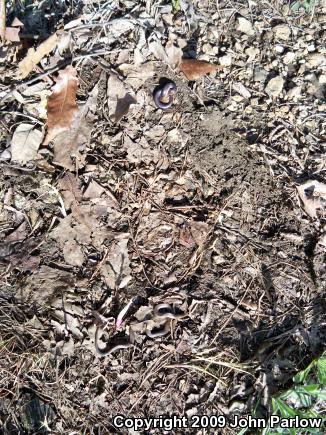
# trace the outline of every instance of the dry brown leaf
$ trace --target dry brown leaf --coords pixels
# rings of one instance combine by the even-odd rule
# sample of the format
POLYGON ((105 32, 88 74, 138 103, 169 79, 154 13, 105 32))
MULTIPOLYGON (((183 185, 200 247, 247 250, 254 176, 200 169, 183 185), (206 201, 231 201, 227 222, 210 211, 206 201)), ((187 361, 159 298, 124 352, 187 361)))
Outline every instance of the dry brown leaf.
POLYGON ((43 58, 45 56, 49 54, 56 46, 58 41, 58 37, 55 33, 38 46, 36 50, 33 47, 29 49, 25 58, 19 63, 18 68, 18 73, 19 79, 23 79, 29 75, 43 58))
POLYGON ((208 62, 202 61, 195 59, 182 59, 180 66, 180 71, 185 75, 187 79, 191 81, 196 80, 201 77, 212 72, 223 69, 223 65, 212 64, 208 62))
POLYGON ((48 144, 59 134, 65 131, 70 130, 73 119, 78 111, 76 99, 76 93, 78 84, 77 73, 75 69, 71 66, 67 66, 64 70, 59 71, 55 84, 52 89, 52 94, 48 97, 47 106, 47 111, 48 115, 47 124, 48 131, 44 142, 44 146, 48 144))
POLYGON ((60 71, 55 85, 52 89, 52 93, 49 97, 47 106, 48 114, 48 133, 43 145, 47 145, 53 140, 54 158, 54 162, 70 170, 74 170, 76 164, 81 168, 84 164, 84 159, 80 152, 82 147, 89 142, 90 132, 91 128, 89 123, 86 119, 88 109, 93 107, 96 99, 97 95, 92 92, 85 106, 81 110, 77 107, 76 96, 76 92, 78 84, 78 80, 76 76, 76 71, 72 66, 68 66, 64 70, 60 71))

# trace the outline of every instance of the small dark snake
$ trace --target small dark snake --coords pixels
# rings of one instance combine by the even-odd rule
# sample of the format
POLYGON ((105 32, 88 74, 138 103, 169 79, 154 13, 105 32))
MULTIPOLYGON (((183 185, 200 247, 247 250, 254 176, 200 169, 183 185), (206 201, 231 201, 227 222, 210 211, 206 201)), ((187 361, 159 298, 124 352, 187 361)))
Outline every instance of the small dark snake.
MULTIPOLYGON (((169 304, 165 303, 162 303, 155 306, 153 320, 158 319, 166 319, 166 322, 164 324, 163 329, 153 332, 150 328, 146 327, 146 332, 147 336, 151 338, 155 338, 166 335, 169 332, 170 326, 168 319, 176 319, 174 320, 182 319, 188 315, 185 313, 174 313, 173 307, 169 304)), ((103 328, 97 325, 95 333, 95 347, 97 352, 103 357, 122 349, 126 349, 133 346, 133 344, 129 342, 115 345, 116 346, 110 347, 100 348, 98 344, 99 336, 103 328)))
POLYGON ((161 87, 155 90, 153 94, 154 101, 156 106, 159 108, 164 110, 170 108, 174 100, 174 96, 177 92, 177 88, 176 84, 172 81, 169 81, 166 83, 161 87))

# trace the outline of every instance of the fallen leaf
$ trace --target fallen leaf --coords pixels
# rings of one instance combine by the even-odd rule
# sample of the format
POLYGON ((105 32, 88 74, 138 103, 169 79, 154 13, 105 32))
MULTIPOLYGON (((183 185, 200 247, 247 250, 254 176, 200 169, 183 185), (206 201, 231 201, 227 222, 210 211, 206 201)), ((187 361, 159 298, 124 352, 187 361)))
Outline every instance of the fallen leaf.
POLYGON ((48 115, 47 124, 48 131, 44 142, 44 146, 48 144, 60 133, 70 130, 73 119, 78 111, 76 96, 78 82, 76 69, 71 66, 67 66, 64 70, 59 71, 58 76, 55 80, 56 84, 51 88, 52 92, 47 101, 47 111, 48 115))
POLYGON ((11 24, 12 27, 24 27, 24 23, 23 23, 16 17, 15 17, 11 24))
POLYGON ((127 245, 128 245, 129 235, 128 233, 122 233, 116 237, 116 241, 111 247, 108 253, 106 262, 102 265, 101 269, 101 273, 105 280, 107 286, 111 289, 120 289, 126 287, 132 278, 131 275, 131 271, 127 245))
POLYGON ((6 27, 5 32, 5 39, 6 43, 19 42, 20 42, 19 31, 20 33, 20 28, 18 27, 6 27))
POLYGON ((201 77, 214 71, 221 70, 224 68, 222 65, 212 64, 208 62, 202 61, 195 59, 182 59, 180 66, 180 71, 185 75, 188 80, 192 81, 196 80, 201 77))
POLYGON ((172 41, 168 41, 165 48, 166 54, 168 58, 169 64, 172 69, 176 69, 180 66, 182 59, 182 53, 183 53, 181 48, 175 45, 174 45, 172 41))
POLYGON ((12 156, 11 161, 18 162, 24 164, 29 161, 33 160, 37 156, 37 152, 43 138, 43 133, 39 130, 34 128, 34 125, 30 124, 23 123, 18 126, 13 135, 11 142, 11 152, 12 156))
POLYGON ((76 70, 71 66, 67 66, 65 69, 60 71, 56 83, 52 89, 52 93, 49 97, 47 106, 48 116, 47 127, 48 125, 48 132, 43 145, 48 145, 52 140, 54 153, 54 162, 61 166, 71 170, 75 169, 77 164, 81 168, 84 164, 84 158, 80 153, 81 149, 89 142, 91 129, 90 123, 85 119, 90 108, 94 108, 97 97, 96 92, 92 92, 87 102, 82 108, 78 108, 76 100, 76 93, 78 84, 78 80, 76 76, 76 70))
POLYGON ((41 60, 47 55, 56 47, 58 41, 58 37, 55 33, 52 35, 37 47, 36 50, 33 47, 29 49, 25 58, 19 63, 18 67, 18 71, 19 79, 23 79, 29 75, 34 69, 41 60))
POLYGON ((117 77, 113 75, 108 78, 107 90, 109 113, 110 118, 115 122, 119 122, 123 116, 127 114, 131 105, 136 103, 136 100, 126 89, 123 82, 117 77))
POLYGON ((74 205, 78 205, 82 198, 82 193, 80 187, 80 183, 77 177, 74 174, 67 172, 64 177, 59 180, 58 184, 58 188, 64 200, 64 204, 67 209, 71 209, 74 205))
POLYGON ((305 212, 312 218, 318 218, 317 211, 325 209, 326 205, 326 184, 319 182, 315 180, 310 180, 303 184, 304 185, 297 186, 297 190, 300 198, 303 204, 305 212))

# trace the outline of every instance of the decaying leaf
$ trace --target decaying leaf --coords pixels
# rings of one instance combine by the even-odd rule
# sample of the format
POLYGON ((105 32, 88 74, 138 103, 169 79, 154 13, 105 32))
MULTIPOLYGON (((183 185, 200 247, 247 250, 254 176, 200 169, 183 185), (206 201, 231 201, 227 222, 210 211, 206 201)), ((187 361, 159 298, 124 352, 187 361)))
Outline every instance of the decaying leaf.
POLYGON ((185 75, 187 79, 192 81, 202 77, 203 76, 212 72, 223 69, 223 65, 212 64, 208 62, 202 61, 195 59, 182 59, 180 66, 180 71, 185 75))
POLYGON ((18 27, 6 27, 5 32, 5 40, 7 44, 9 43, 16 42, 20 42, 19 31, 20 33, 20 28, 18 27))
POLYGON ((83 146, 88 143, 90 135, 91 127, 86 118, 89 106, 93 106, 96 95, 91 95, 85 106, 81 109, 78 108, 76 100, 76 93, 78 84, 78 80, 76 76, 76 70, 71 66, 67 66, 64 70, 60 71, 56 83, 52 89, 52 93, 49 97, 47 106, 48 114, 48 122, 47 120, 48 132, 43 145, 47 145, 53 140, 54 158, 55 163, 70 170, 74 169, 76 164, 82 167, 84 163, 84 160, 80 153, 83 146))
POLYGON ((116 237, 116 241, 112 246, 106 257, 107 261, 102 265, 101 272, 103 276, 108 287, 112 289, 119 288, 125 288, 132 278, 131 275, 131 271, 127 245, 128 245, 129 235, 128 233, 122 233, 116 237))
POLYGON ((58 41, 58 37, 56 33, 52 35, 37 47, 36 50, 33 47, 29 49, 25 58, 19 63, 18 67, 18 71, 19 79, 23 79, 29 75, 34 69, 41 60, 53 50, 56 46, 58 41))
POLYGON ((76 99, 76 95, 78 82, 76 69, 71 66, 67 66, 64 70, 59 71, 55 84, 52 89, 52 94, 48 97, 47 108, 48 115, 47 124, 48 131, 44 143, 46 145, 50 143, 58 134, 70 130, 73 120, 78 110, 76 99))
POLYGON ((169 65, 170 65, 172 69, 176 69, 181 65, 182 59, 182 49, 174 44, 172 43, 174 42, 169 41, 166 45, 165 49, 167 57, 168 57, 169 65))
POLYGON ((319 182, 315 180, 310 180, 305 183, 297 187, 298 194, 303 204, 305 212, 312 218, 318 218, 318 210, 322 215, 322 211, 326 209, 326 184, 319 182))
POLYGON ((11 147, 12 161, 17 162, 24 164, 29 161, 33 160, 37 156, 37 152, 43 138, 43 133, 39 130, 34 128, 34 125, 30 124, 23 123, 18 126, 13 135, 11 142, 11 147))
POLYGON ((119 122, 123 116, 127 114, 131 105, 137 102, 135 98, 127 91, 124 84, 120 79, 113 75, 111 75, 108 80, 107 89, 108 102, 109 110, 109 114, 113 121, 119 122))

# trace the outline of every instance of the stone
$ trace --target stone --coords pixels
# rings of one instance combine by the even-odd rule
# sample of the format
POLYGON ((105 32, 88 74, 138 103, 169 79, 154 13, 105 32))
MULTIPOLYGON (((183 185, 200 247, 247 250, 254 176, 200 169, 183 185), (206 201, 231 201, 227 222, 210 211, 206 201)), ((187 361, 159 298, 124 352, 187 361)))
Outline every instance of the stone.
POLYGON ((302 86, 296 86, 294 87, 288 91, 287 95, 289 100, 297 100, 301 98, 302 94, 302 86))
POLYGON ((265 91, 271 98, 275 98, 275 97, 279 96, 283 89, 284 84, 284 80, 281 76, 277 76, 270 80, 266 86, 265 91))
POLYGON ((290 52, 287 52, 283 58, 283 62, 286 66, 287 65, 293 62, 296 57, 296 54, 294 52, 288 51, 290 52))
POLYGON ((226 54, 226 55, 219 57, 219 63, 224 66, 231 66, 232 62, 232 55, 230 54, 226 54))
POLYGON ((243 17, 238 17, 238 23, 236 29, 241 32, 249 36, 253 36, 255 33, 254 29, 250 21, 249 21, 243 17))
POLYGON ((277 53, 282 54, 284 51, 285 50, 283 46, 279 44, 278 44, 276 45, 275 45, 274 49, 277 53))
POLYGON ((283 40, 285 41, 289 39, 291 34, 291 30, 288 25, 282 24, 274 27, 273 30, 275 34, 276 39, 283 40))
POLYGON ((321 66, 326 66, 326 58, 325 54, 320 53, 316 52, 317 53, 311 53, 307 56, 307 60, 306 62, 309 67, 314 68, 321 66))
POLYGON ((257 66, 254 70, 254 81, 259 82, 265 82, 265 81, 267 77, 268 73, 265 69, 258 67, 257 66))

